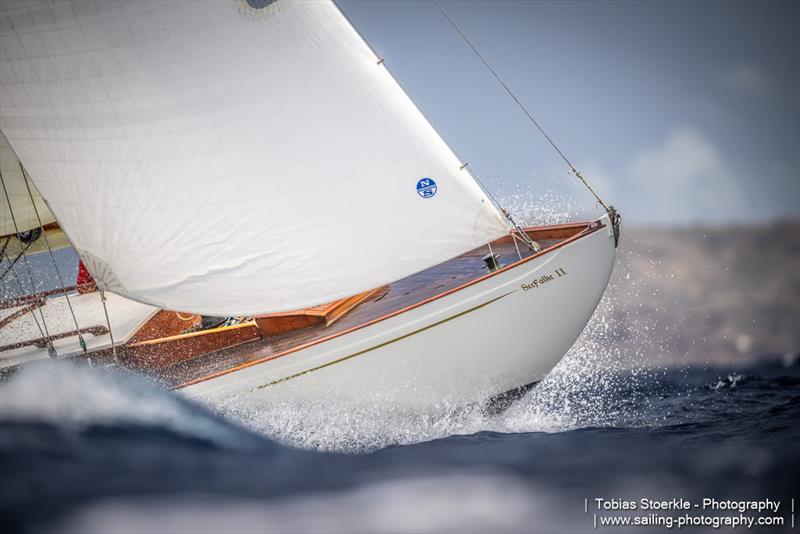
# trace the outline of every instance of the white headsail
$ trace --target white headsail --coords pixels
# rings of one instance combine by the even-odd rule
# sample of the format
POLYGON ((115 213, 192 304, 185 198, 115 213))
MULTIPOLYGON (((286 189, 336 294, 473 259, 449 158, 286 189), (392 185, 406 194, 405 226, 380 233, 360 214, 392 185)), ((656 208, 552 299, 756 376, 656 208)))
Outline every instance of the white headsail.
POLYGON ((222 2, 76 2, 3 5, 0 20, 0 127, 99 285, 127 297, 164 308, 216 315, 246 315, 294 309, 344 297, 412 274, 507 233, 508 227, 480 187, 333 3, 254 0, 233 0, 222 2))
POLYGON ((6 236, 40 227, 39 217, 43 225, 51 223, 55 220, 34 185, 29 180, 27 184, 21 167, 9 144, 4 135, 0 131, 0 175, 2 179, 2 186, 0 186, 0 237, 6 236))

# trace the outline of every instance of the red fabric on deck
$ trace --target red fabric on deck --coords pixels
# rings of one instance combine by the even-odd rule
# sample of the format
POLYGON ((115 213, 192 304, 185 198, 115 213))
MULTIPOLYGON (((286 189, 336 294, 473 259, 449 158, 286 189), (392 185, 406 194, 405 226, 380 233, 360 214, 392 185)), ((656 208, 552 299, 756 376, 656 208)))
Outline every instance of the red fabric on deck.
POLYGON ((76 284, 79 286, 85 286, 89 284, 94 284, 94 280, 89 272, 85 267, 83 263, 79 260, 78 274, 76 284))

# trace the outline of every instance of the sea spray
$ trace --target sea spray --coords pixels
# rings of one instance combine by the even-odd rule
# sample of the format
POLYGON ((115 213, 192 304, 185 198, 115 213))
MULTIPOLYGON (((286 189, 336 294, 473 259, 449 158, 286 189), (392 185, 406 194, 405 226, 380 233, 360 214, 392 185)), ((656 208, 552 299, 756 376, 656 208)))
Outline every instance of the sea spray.
POLYGON ((287 384, 283 395, 265 396, 262 391, 246 391, 215 399, 210 407, 225 416, 284 444, 313 450, 360 453, 395 445, 407 445, 459 435, 469 435, 481 432, 561 432, 580 428, 651 425, 655 423, 647 392, 660 371, 640 366, 631 366, 631 358, 623 359, 612 335, 614 320, 609 315, 610 303, 603 301, 579 340, 554 370, 541 382, 499 414, 486 409, 488 398, 470 405, 428 413, 407 413, 373 399, 362 399, 358 402, 340 402, 333 397, 324 402, 306 400, 289 388, 309 386, 287 384))
POLYGON ((490 179, 500 193, 497 197, 498 201, 512 216, 521 227, 563 223, 572 220, 576 220, 576 204, 564 190, 563 185, 553 178, 547 179, 542 179, 532 174, 521 179, 515 176, 503 175, 494 176, 490 179))
MULTIPOLYGON (((632 495, 656 499, 686 498, 749 499, 759 496, 782 499, 793 494, 796 486, 800 368, 779 363, 741 370, 735 387, 713 387, 732 372, 704 369, 634 374, 628 369, 609 370, 600 365, 588 375, 569 368, 581 362, 575 348, 556 373, 502 414, 492 417, 476 407, 447 417, 369 418, 370 411, 337 412, 328 405, 270 418, 285 407, 247 412, 264 432, 305 447, 353 452, 383 448, 371 454, 326 454, 283 447, 245 431, 153 384, 116 373, 45 362, 41 373, 16 375, 0 386, 0 515, 14 532, 122 532, 156 530, 163 532, 214 531, 236 519, 244 531, 351 531, 364 524, 364 531, 444 530, 530 531, 533 524, 548 532, 565 517, 575 519, 568 532, 591 531, 582 510, 585 497, 632 495), (79 417, 73 417, 70 402, 84 405, 79 417), (262 445, 251 449, 238 446, 251 438, 262 445), (369 521, 380 516, 392 519, 379 525, 369 521), (80 388, 60 384, 77 381, 80 388), (572 384, 576 394, 562 391, 572 384), (309 415, 308 422, 291 416, 309 415), (91 408, 106 401, 102 411, 91 408)), ((598 358, 590 349, 584 357, 598 358)))
POLYGON ((200 439, 223 446, 248 447, 260 440, 245 431, 218 418, 204 408, 164 389, 140 376, 118 369, 93 368, 64 361, 44 361, 27 366, 0 386, 0 423, 46 424, 80 432, 90 428, 123 426, 156 429, 194 439, 200 439))
MULTIPOLYGON (((478 400, 471 406, 460 406, 429 413, 405 413, 376 399, 362 399, 358 402, 340 402, 333 396, 324 402, 302 400, 302 391, 294 392, 293 387, 309 387, 308 384, 282 384, 286 390, 283 395, 265 396, 262 391, 242 392, 215 399, 209 407, 225 416, 284 444, 314 450, 360 453, 395 445, 405 445, 460 435, 468 435, 483 432, 559 432, 581 428, 649 425, 654 423, 646 385, 652 386, 653 379, 666 371, 644 366, 645 356, 626 350, 627 343, 647 334, 652 322, 633 309, 620 314, 613 295, 639 290, 629 285, 630 277, 614 277, 617 291, 604 297, 580 338, 555 369, 541 382, 500 414, 485 410, 487 399, 478 400)), ((513 206, 523 225, 559 222, 570 216, 569 209, 547 211, 529 201, 529 192, 512 190, 502 199, 503 205, 513 206)), ((628 261, 617 267, 627 276, 628 261)), ((502 340, 498 340, 497 350, 503 350, 502 340)), ((546 194, 559 195, 553 189, 546 194)), ((666 422, 668 413, 660 417, 666 422)))

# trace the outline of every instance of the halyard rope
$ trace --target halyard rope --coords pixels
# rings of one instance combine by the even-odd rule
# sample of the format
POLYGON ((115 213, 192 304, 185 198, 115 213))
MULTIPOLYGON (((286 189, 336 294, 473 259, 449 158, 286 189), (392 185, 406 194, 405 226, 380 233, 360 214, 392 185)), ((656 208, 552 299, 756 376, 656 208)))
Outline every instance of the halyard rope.
POLYGON ((112 350, 114 361, 118 360, 117 350, 114 339, 106 304, 106 298, 105 293, 102 289, 98 289, 100 294, 104 312, 109 334, 112 350))
MULTIPOLYGON (((459 168, 460 171, 466 171, 473 180, 485 194, 488 199, 507 219, 512 226, 511 233, 518 232, 520 240, 532 250, 537 251, 536 245, 515 222, 507 210, 504 209, 487 187, 485 187, 477 175, 471 171, 466 161, 459 168)), ((385 62, 385 58, 382 57, 360 32, 344 11, 337 5, 337 9, 364 43, 372 52, 376 59, 376 64, 385 68, 395 82, 412 102, 414 101, 400 82, 391 73, 385 62)), ((414 102, 415 106, 420 113, 424 114, 414 102)), ((426 116, 425 118, 426 122, 430 123, 426 116)), ((457 155, 458 160, 463 162, 457 155)))
POLYGON ((477 49, 471 41, 454 20, 447 12, 438 0, 432 0, 457 32, 489 71, 510 96, 531 122, 545 138, 569 167, 571 171, 586 187, 599 203, 606 211, 610 211, 608 207, 588 183, 586 180, 534 118, 513 92, 477 49))

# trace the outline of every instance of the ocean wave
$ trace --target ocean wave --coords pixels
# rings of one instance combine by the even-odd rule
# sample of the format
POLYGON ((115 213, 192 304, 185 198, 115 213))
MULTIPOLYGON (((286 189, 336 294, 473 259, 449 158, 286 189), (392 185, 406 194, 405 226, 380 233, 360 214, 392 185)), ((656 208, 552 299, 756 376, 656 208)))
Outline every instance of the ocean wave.
POLYGON ((43 424, 79 431, 96 427, 125 427, 157 429, 185 437, 204 440, 226 447, 253 446, 258 440, 252 434, 220 418, 203 407, 163 389, 139 376, 119 370, 96 368, 60 361, 47 361, 28 365, 2 385, 0 408, 0 424, 43 424))
POLYGON ((605 298, 578 341, 554 370, 542 381, 500 413, 487 409, 488 399, 465 407, 428 413, 408 413, 371 399, 344 403, 332 398, 323 402, 302 400, 300 392, 293 394, 294 388, 311 387, 303 382, 283 384, 283 395, 264 396, 261 392, 242 392, 215 399, 207 406, 225 417, 284 444, 312 450, 354 453, 362 453, 396 445, 407 445, 459 435, 469 435, 481 432, 517 433, 544 432, 552 433, 592 427, 644 427, 670 423, 669 413, 662 413, 650 402, 653 393, 671 385, 662 380, 668 372, 643 365, 645 358, 629 354, 611 340, 612 319, 609 314, 613 304, 605 298))

